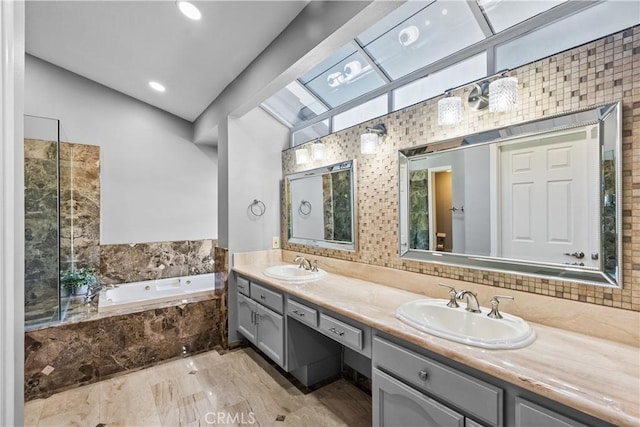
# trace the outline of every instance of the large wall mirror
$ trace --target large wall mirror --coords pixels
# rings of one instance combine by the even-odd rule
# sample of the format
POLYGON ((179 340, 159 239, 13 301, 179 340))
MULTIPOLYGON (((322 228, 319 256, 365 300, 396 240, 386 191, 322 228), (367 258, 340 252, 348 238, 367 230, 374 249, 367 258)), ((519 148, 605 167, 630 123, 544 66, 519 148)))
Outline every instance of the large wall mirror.
POLYGON ((288 218, 288 242, 326 248, 354 251, 356 247, 356 219, 354 201, 355 197, 355 159, 345 162, 285 176, 285 190, 288 218))
POLYGON ((399 152, 400 257, 445 264, 618 287, 622 286, 621 225, 621 105, 616 103, 560 116, 525 123, 436 143, 399 152))

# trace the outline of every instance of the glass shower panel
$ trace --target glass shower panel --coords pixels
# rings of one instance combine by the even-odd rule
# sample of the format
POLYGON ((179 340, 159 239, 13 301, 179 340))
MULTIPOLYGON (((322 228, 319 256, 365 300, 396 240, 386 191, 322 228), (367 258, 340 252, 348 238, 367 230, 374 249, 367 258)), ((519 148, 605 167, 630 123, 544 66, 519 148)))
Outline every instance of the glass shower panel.
POLYGON ((25 324, 27 328, 60 320, 59 264, 60 260, 59 217, 59 120, 29 116, 25 116, 24 123, 25 229, 25 324))

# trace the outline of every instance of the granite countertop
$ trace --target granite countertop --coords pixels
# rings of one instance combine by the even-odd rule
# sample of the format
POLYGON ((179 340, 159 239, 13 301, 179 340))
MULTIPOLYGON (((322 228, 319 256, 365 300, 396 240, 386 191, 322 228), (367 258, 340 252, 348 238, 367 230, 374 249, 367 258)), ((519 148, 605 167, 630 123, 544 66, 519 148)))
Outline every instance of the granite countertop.
POLYGON ((292 283, 269 278, 263 274, 264 269, 275 264, 255 264, 232 267, 235 272, 353 319, 396 337, 402 339, 476 369, 615 425, 640 425, 640 348, 530 322, 536 331, 537 339, 529 346, 521 349, 501 350, 489 350, 461 344, 424 333, 405 324, 395 317, 395 309, 405 302, 427 298, 422 295, 358 279, 331 273, 316 281, 305 283, 292 283))

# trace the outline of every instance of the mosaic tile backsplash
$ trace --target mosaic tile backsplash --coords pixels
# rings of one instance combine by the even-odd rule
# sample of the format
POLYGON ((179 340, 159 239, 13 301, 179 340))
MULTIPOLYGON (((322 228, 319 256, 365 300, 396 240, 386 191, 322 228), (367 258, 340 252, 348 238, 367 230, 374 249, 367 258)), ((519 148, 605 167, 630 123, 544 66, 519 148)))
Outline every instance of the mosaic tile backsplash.
MULTIPOLYGON (((283 248, 287 250, 342 259, 500 287, 635 311, 640 310, 640 27, 638 26, 509 71, 519 82, 519 106, 514 112, 492 113, 487 110, 473 111, 463 104, 463 120, 458 126, 438 126, 437 121, 437 97, 322 138, 326 148, 325 160, 302 166, 296 165, 294 150, 283 151, 283 175, 357 158, 357 189, 358 247, 356 253, 321 249, 286 243, 287 211, 283 205, 283 248), (460 267, 444 266, 401 259, 398 254, 398 172, 397 150, 403 149, 514 124, 616 101, 622 101, 623 127, 622 131, 623 289, 615 289, 506 273, 497 273, 460 267), (382 122, 387 126, 388 134, 376 155, 361 155, 359 149, 360 136, 365 129, 382 122)), ((454 94, 466 100, 470 87, 454 90, 454 94)))

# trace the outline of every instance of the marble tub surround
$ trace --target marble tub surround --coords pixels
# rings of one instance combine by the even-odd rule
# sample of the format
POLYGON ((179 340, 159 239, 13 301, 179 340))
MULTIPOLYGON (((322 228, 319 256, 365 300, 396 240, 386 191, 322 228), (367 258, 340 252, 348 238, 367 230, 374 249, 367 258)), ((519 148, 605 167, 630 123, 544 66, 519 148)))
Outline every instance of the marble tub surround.
MULTIPOLYGON (((598 418, 615 425, 638 425, 640 421, 640 382, 640 347, 633 346, 532 322, 538 337, 529 347, 515 350, 488 350, 464 345, 423 333, 403 323, 394 316, 396 308, 404 303, 425 297, 424 295, 355 278, 331 273, 319 280, 302 284, 284 282, 268 278, 263 273, 264 269, 272 264, 235 264, 233 269, 238 273, 363 323, 383 332, 412 343, 448 358, 598 418)), ((504 311, 512 313, 513 304, 503 306, 504 311)))
POLYGON ((130 371, 150 366, 159 362, 214 349, 222 344, 220 329, 220 297, 203 301, 162 308, 158 308, 136 313, 113 316, 30 331, 25 334, 25 399, 30 400, 39 397, 45 397, 62 390, 106 379, 130 371))
MULTIPOLYGON (((640 138, 638 134, 640 120, 640 65, 640 25, 511 70, 509 74, 518 78, 518 107, 512 112, 496 114, 487 110, 472 112, 464 102, 461 123, 454 126, 438 126, 437 121, 437 103, 440 96, 321 138, 325 148, 325 159, 302 166, 296 164, 294 149, 282 152, 283 175, 354 159, 358 162, 357 181, 358 249, 354 252, 339 251, 291 244, 287 242, 287 210, 283 199, 282 214, 282 240, 284 249, 314 255, 320 255, 374 265, 504 288, 495 291, 516 290, 627 310, 640 311, 640 223, 640 214, 640 138), (532 277, 511 273, 497 273, 460 267, 439 265, 402 259, 398 256, 398 149, 404 149, 461 136, 617 101, 622 101, 622 204, 623 288, 619 289, 586 285, 565 281, 532 277), (385 140, 375 155, 360 155, 360 136, 366 128, 383 122, 388 130, 385 140)), ((466 100, 472 87, 468 85, 452 92, 466 100)))
POLYGON ((149 280, 215 272, 214 248, 218 242, 214 239, 205 239, 201 240, 122 244, 102 245, 100 257, 100 275, 102 283, 111 284, 118 284, 149 280))
POLYGON ((214 264, 216 283, 216 290, 218 290, 220 297, 220 317, 219 326, 222 345, 225 349, 229 347, 228 334, 228 277, 230 269, 229 266, 229 252, 227 248, 221 247, 216 245, 214 248, 214 254, 215 264, 214 264))
MULTIPOLYGON (((68 299, 68 304, 65 308, 64 324, 75 323, 111 317, 115 315, 126 315, 148 310, 159 308, 165 308, 215 299, 221 299, 224 295, 226 291, 221 287, 225 285, 224 276, 220 273, 215 273, 215 289, 197 296, 190 295, 185 298, 179 298, 175 300, 164 302, 151 301, 133 306, 116 309, 107 312, 101 313, 98 308, 98 298, 94 299, 92 303, 84 303, 84 296, 76 297, 72 297, 68 299)), ((38 328, 32 329, 41 329, 49 327, 56 327, 61 324, 56 324, 52 325, 43 325, 38 328)), ((221 309, 226 308, 226 304, 221 309)), ((224 318, 226 320, 226 313, 224 318)))

